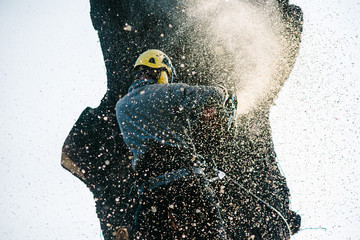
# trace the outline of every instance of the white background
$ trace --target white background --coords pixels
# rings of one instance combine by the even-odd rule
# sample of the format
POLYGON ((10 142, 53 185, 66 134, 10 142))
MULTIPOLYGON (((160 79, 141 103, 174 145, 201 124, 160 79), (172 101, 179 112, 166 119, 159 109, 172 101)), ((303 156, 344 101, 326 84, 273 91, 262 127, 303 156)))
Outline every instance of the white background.
MULTIPOLYGON (((0 196, 0 239, 14 240, 19 239, 101 239, 101 233, 91 193, 83 184, 60 166, 60 155, 63 141, 81 112, 87 106, 97 107, 106 89, 105 69, 97 36, 91 24, 88 1, 0 0, 0 196)), ((273 133, 279 163, 287 179, 292 195, 292 209, 300 213, 303 219, 301 232, 294 236, 294 240, 321 239, 360 239, 360 160, 360 56, 359 37, 360 18, 356 16, 360 11, 360 2, 356 0, 330 1, 321 0, 313 1, 298 0, 291 2, 303 8, 305 18, 303 38, 299 57, 290 78, 282 90, 271 113, 273 133)))

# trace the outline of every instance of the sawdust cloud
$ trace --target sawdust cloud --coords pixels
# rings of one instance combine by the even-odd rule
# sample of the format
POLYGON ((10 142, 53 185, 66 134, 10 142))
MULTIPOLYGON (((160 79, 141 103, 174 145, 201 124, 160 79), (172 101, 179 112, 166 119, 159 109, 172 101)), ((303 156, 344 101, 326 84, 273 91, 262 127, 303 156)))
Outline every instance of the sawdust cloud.
POLYGON ((286 67, 286 58, 282 56, 290 46, 284 34, 284 26, 281 20, 281 15, 276 1, 269 1, 259 4, 236 0, 200 0, 202 1, 189 0, 187 6, 186 13, 189 19, 196 23, 200 30, 201 34, 200 39, 209 46, 208 48, 213 58, 215 59, 213 67, 224 73, 221 77, 214 81, 224 85, 236 93, 238 100, 238 114, 241 115, 268 104, 269 99, 273 99, 277 94, 283 83, 281 79, 281 68, 286 67))

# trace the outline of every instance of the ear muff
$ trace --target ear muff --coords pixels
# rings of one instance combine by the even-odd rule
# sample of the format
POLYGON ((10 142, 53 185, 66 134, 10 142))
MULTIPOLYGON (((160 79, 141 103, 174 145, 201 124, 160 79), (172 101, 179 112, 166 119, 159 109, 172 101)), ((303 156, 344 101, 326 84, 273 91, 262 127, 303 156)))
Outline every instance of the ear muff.
POLYGON ((165 84, 169 83, 169 78, 167 73, 164 69, 160 74, 157 82, 159 84, 165 84))

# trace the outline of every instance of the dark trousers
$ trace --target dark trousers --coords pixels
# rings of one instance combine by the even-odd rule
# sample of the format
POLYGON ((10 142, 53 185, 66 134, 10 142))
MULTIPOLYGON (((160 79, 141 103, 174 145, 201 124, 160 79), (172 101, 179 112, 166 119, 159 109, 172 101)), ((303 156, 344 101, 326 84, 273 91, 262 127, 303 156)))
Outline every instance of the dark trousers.
POLYGON ((207 186, 206 181, 203 176, 193 173, 191 159, 188 154, 178 153, 180 152, 167 149, 152 151, 146 155, 146 168, 142 163, 142 168, 138 171, 139 183, 145 184, 154 177, 184 167, 189 170, 189 175, 165 185, 151 189, 145 189, 139 197, 137 216, 137 222, 134 233, 137 239, 226 239, 226 235, 221 216, 211 189, 207 186))

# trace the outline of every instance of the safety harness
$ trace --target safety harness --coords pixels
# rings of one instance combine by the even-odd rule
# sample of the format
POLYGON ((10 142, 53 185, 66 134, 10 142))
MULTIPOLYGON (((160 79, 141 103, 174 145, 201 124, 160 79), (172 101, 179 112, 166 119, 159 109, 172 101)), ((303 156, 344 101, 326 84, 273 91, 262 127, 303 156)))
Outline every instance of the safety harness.
MULTIPOLYGON (((121 227, 117 229, 116 236, 116 240, 128 240, 130 234, 135 232, 138 226, 139 222, 140 215, 143 210, 143 195, 147 192, 158 188, 164 186, 168 185, 191 176, 191 175, 200 176, 207 182, 207 178, 205 177, 205 173, 203 167, 204 163, 196 160, 196 165, 200 167, 193 167, 191 170, 186 168, 181 168, 177 169, 147 180, 140 184, 136 180, 133 184, 129 192, 128 196, 132 196, 136 195, 137 202, 137 206, 134 215, 135 215, 133 223, 131 227, 121 227)), ((123 217, 122 224, 126 218, 130 206, 128 204, 123 217)), ((192 160, 204 158, 200 155, 192 156, 192 160)), ((176 229, 175 223, 172 221, 174 229, 176 229)))
POLYGON ((174 170, 170 172, 151 179, 148 181, 140 185, 137 189, 137 194, 139 199, 138 202, 138 206, 135 213, 135 217, 134 224, 135 228, 138 226, 139 222, 139 215, 142 211, 142 200, 143 194, 147 191, 149 191, 155 189, 159 187, 164 186, 184 178, 190 175, 190 173, 187 169, 183 168, 175 170, 174 170))

